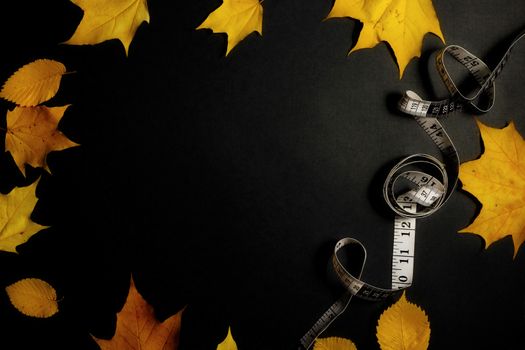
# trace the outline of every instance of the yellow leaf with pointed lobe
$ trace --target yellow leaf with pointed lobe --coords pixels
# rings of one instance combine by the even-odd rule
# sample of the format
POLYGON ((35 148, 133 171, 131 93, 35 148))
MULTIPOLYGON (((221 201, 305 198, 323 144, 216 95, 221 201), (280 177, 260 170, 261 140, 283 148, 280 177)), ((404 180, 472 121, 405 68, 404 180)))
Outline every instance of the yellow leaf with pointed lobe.
POLYGON ((52 98, 58 91, 62 75, 66 72, 66 67, 61 63, 57 61, 46 59, 40 59, 25 65, 16 71, 4 84, 0 93, 0 97, 17 104, 21 106, 35 106, 52 98))
POLYGON ((131 279, 129 291, 126 301, 122 309, 117 315, 117 322, 115 334, 111 340, 106 340, 93 337, 102 350, 175 350, 178 348, 181 323, 182 310, 162 322, 157 321, 152 306, 148 304, 138 292, 132 279, 131 279))
POLYGON ((514 245, 514 257, 525 238, 525 142, 512 122, 506 127, 502 129, 488 127, 478 121, 478 125, 485 150, 479 159, 467 162, 460 166, 459 177, 464 189, 476 197, 482 204, 481 211, 471 224, 458 232, 465 233, 474 233, 480 235, 486 241, 486 248, 496 241, 506 236, 511 235, 514 245))
POLYGON ((21 244, 25 243, 29 238, 41 230, 47 228, 47 226, 43 226, 33 222, 30 218, 32 212, 38 200, 35 194, 38 180, 29 186, 14 188, 8 195, 0 194, 0 250, 16 253, 16 247, 21 244))
POLYGON ((404 291, 401 298, 394 304, 384 311, 379 320, 376 329, 376 334, 381 350, 427 350, 430 338, 430 324, 427 316, 423 310, 418 306, 407 301, 404 291))
POLYGON ((202 24, 197 27, 197 29, 210 29, 215 33, 227 33, 228 41, 226 55, 242 40, 251 33, 255 31, 262 35, 262 30, 263 8, 261 4, 258 0, 224 0, 222 5, 210 14, 202 24))
POLYGON ((33 317, 44 318, 50 317, 58 312, 58 305, 56 291, 50 284, 40 279, 32 278, 26 278, 6 287, 7 294, 13 306, 19 311, 25 315, 33 317))
POLYGON ((444 42, 444 38, 440 28, 439 22, 431 0, 336 0, 328 18, 343 17, 350 17, 361 21, 363 25, 358 41, 350 52, 366 48, 372 48, 382 41, 387 41, 396 56, 399 69, 399 78, 403 76, 404 70, 412 58, 420 56, 423 38, 426 33, 432 33, 436 35, 444 42))
POLYGON ((313 350, 357 350, 357 348, 351 340, 343 338, 335 337, 330 337, 326 338, 321 338, 316 340, 314 345, 313 350))
POLYGON ((126 54, 138 28, 144 21, 149 23, 150 18, 146 0, 70 0, 84 11, 84 15, 80 23, 72 37, 64 43, 74 45, 97 44, 112 39, 119 39, 125 47, 126 54))
POLYGON ((47 107, 43 106, 31 107, 17 107, 12 111, 8 111, 7 116, 7 129, 5 143, 6 151, 10 152, 14 160, 21 172, 25 175, 25 163, 35 167, 42 167, 50 172, 46 160, 48 153, 52 151, 60 151, 71 147, 78 146, 78 144, 70 140, 61 132, 57 130, 58 124, 69 105, 58 107, 47 107))
POLYGON ((218 345, 216 350, 237 350, 237 345, 231 333, 231 327, 228 328, 228 333, 225 339, 219 344, 218 345))

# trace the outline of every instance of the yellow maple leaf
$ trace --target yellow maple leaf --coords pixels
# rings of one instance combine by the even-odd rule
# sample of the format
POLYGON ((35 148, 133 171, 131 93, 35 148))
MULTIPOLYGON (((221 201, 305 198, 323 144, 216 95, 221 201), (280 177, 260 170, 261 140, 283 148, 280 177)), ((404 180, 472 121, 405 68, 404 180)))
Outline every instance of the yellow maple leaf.
POLYGON ((111 340, 106 340, 93 337, 102 350, 175 350, 178 348, 181 323, 182 310, 168 318, 162 323, 156 320, 153 308, 143 298, 138 292, 134 284, 133 279, 131 279, 129 291, 126 301, 122 309, 117 315, 117 322, 115 334, 111 340))
POLYGON ((316 340, 314 345, 313 350, 357 350, 357 348, 351 340, 343 338, 335 337, 330 337, 326 338, 321 338, 316 340))
POLYGON ((13 306, 19 311, 25 315, 34 317, 45 318, 50 317, 58 312, 58 305, 56 291, 50 284, 42 280, 34 278, 26 278, 6 287, 7 294, 13 306))
POLYGON ((343 17, 350 17, 361 21, 363 25, 358 41, 350 52, 365 48, 372 48, 382 41, 388 42, 396 57, 399 68, 399 76, 402 77, 405 69, 412 57, 419 57, 421 53, 422 43, 424 35, 429 32, 436 34, 444 43, 444 38, 440 28, 439 22, 431 0, 336 0, 328 18, 343 17))
POLYGON ((381 315, 376 328, 377 337, 381 350, 427 350, 430 338, 430 324, 427 316, 423 310, 415 304, 408 302, 404 292, 400 299, 386 310, 381 315))
POLYGON ((50 172, 46 160, 47 154, 52 151, 60 151, 71 147, 78 146, 78 144, 69 140, 63 133, 57 130, 57 126, 69 105, 58 107, 47 107, 43 106, 31 107, 15 107, 15 109, 7 112, 7 129, 5 143, 6 151, 10 152, 14 160, 21 172, 25 175, 25 163, 35 167, 42 167, 50 172))
POLYGON ((224 0, 222 5, 210 14, 202 24, 197 27, 197 29, 210 29, 215 33, 227 33, 228 41, 226 55, 242 40, 251 33, 255 31, 262 35, 262 30, 263 8, 261 4, 258 0, 224 0))
POLYGON ((218 345, 216 350, 237 350, 237 345, 231 333, 231 326, 230 328, 229 326, 228 331, 226 338, 219 344, 218 345))
POLYGON ((473 222, 467 227, 459 231, 477 234, 484 238, 487 247, 496 241, 511 234, 514 245, 514 257, 525 238, 525 142, 512 122, 506 127, 502 129, 491 128, 477 121, 485 150, 479 159, 467 162, 460 166, 459 177, 465 190, 474 195, 482 204, 481 211, 473 222))
POLYGON ((16 247, 21 244, 26 242, 29 238, 41 230, 47 228, 47 226, 43 226, 33 222, 30 218, 30 216, 38 200, 35 193, 38 182, 37 180, 32 184, 26 187, 14 188, 8 195, 0 194, 0 250, 16 253, 16 247))
POLYGON ((119 39, 125 47, 126 55, 128 54, 129 47, 139 26, 145 21, 149 23, 150 18, 146 0, 70 0, 84 11, 84 15, 80 23, 72 37, 64 43, 78 45, 91 44, 91 45, 103 42, 112 39, 119 39))
POLYGON ((16 71, 4 84, 0 93, 0 97, 4 98, 21 106, 35 106, 52 98, 58 91, 62 75, 66 73, 66 67, 61 63, 57 61, 46 59, 40 59, 25 65, 16 71))

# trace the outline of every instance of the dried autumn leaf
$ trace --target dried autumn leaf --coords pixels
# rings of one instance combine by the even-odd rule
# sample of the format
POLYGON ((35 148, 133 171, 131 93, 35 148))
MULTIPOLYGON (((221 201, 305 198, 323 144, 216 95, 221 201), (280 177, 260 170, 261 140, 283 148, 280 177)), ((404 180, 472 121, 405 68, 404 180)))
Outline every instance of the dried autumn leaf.
POLYGON ((399 68, 400 78, 409 62, 413 57, 419 57, 421 53, 422 43, 424 35, 429 32, 435 34, 444 42, 444 38, 440 28, 439 22, 431 0, 336 0, 328 18, 343 17, 351 17, 362 22, 363 26, 357 43, 350 52, 365 48, 372 48, 382 41, 388 42, 396 57, 399 68))
POLYGON ((263 8, 261 4, 258 0, 224 0, 222 5, 210 14, 202 24, 197 27, 197 29, 210 29, 215 33, 227 33, 228 41, 226 55, 242 40, 251 33, 255 31, 262 35, 262 30, 263 8))
POLYGON ((376 330, 378 340, 381 350, 427 350, 430 337, 430 324, 427 316, 423 310, 415 304, 408 302, 404 292, 400 299, 394 304, 382 313, 380 317, 376 330))
POLYGON ((25 163, 35 167, 42 167, 50 172, 46 162, 46 158, 49 152, 62 150, 79 145, 71 141, 61 132, 57 130, 58 124, 69 105, 58 107, 47 107, 43 106, 31 107, 17 107, 12 111, 8 111, 7 116, 7 128, 5 144, 6 151, 10 152, 14 160, 21 172, 25 175, 25 163))
POLYGON ((115 334, 111 340, 106 340, 93 337, 102 350, 175 350, 178 348, 181 323, 182 310, 168 318, 162 323, 156 320, 153 309, 143 298, 138 292, 134 284, 133 279, 131 279, 129 291, 126 301, 122 309, 117 315, 117 322, 115 334))
POLYGON ((32 278, 26 278, 6 287, 7 294, 13 306, 24 315, 41 318, 46 318, 50 317, 58 312, 58 307, 56 291, 50 284, 40 279, 32 278))
POLYGON ((237 345, 231 333, 231 327, 228 328, 228 333, 225 339, 219 344, 218 345, 216 350, 237 350, 237 345))
POLYGON ((66 72, 66 67, 61 63, 57 61, 46 59, 40 59, 25 65, 16 71, 4 84, 0 93, 0 97, 17 104, 21 106, 35 106, 52 98, 58 91, 62 75, 66 72))
POLYGON ((125 47, 126 55, 128 54, 129 47, 139 26, 145 21, 149 23, 150 18, 146 0, 70 0, 84 11, 84 15, 80 23, 72 37, 64 43, 76 45, 95 44, 112 39, 119 39, 125 47))
POLYGON ((484 145, 485 150, 479 159, 467 162, 460 166, 459 177, 463 185, 463 189, 475 196, 482 204, 481 211, 471 225, 458 232, 476 233, 485 239, 487 247, 496 241, 511 234, 514 245, 514 257, 525 238, 525 142, 512 122, 506 127, 502 129, 492 128, 484 125, 478 121, 478 125, 484 145))
POLYGON ((16 247, 21 244, 26 242, 29 238, 41 230, 47 228, 47 226, 43 226, 33 222, 30 218, 30 216, 38 200, 35 193, 38 182, 37 180, 32 184, 25 187, 14 188, 8 195, 0 194, 0 250, 16 253, 16 247))
POLYGON ((350 340, 344 338, 334 337, 330 337, 326 338, 316 339, 313 350, 358 350, 354 343, 350 340))

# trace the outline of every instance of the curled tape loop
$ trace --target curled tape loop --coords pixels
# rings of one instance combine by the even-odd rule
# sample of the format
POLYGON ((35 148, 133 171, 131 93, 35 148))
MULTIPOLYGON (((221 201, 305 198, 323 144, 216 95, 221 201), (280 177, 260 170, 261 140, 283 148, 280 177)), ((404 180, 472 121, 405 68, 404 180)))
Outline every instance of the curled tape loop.
POLYGON ((429 101, 421 99, 414 91, 406 91, 404 95, 399 102, 399 110, 410 115, 421 117, 441 117, 462 108, 465 105, 471 108, 474 112, 481 113, 488 112, 494 104, 495 100, 495 81, 505 66, 515 45, 525 36, 525 32, 521 32, 512 42, 496 66, 494 70, 490 70, 486 64, 479 58, 462 47, 457 45, 450 45, 438 51, 436 58, 436 67, 440 76, 448 90, 450 95, 449 98, 439 101, 429 101), (447 55, 452 57, 467 69, 479 86, 469 96, 460 91, 450 75, 445 63, 445 58, 447 55), (481 101, 486 101, 485 106, 480 104, 481 101))
POLYGON ((431 155, 425 154, 414 154, 403 159, 392 168, 385 181, 383 188, 383 197, 388 205, 398 216, 416 218, 420 218, 428 216, 434 213, 445 203, 445 199, 449 197, 447 192, 448 180, 448 176, 444 164, 431 155), (407 179, 415 186, 405 193, 396 196, 394 190, 396 183, 401 179, 407 179), (433 167, 440 173, 440 179, 420 171, 402 170, 410 167, 424 165, 433 167), (413 202, 420 205, 422 209, 414 211, 405 205, 403 205, 408 202, 413 202))
POLYGON ((363 299, 375 301, 384 299, 398 292, 398 290, 380 288, 361 281, 361 276, 366 262, 367 254, 366 250, 363 244, 359 241, 350 237, 346 237, 338 241, 335 246, 332 256, 332 265, 336 274, 346 291, 342 297, 329 307, 304 336, 300 340, 299 350, 309 349, 319 335, 341 314, 346 310, 353 296, 356 296, 363 299), (358 269, 360 273, 356 276, 352 275, 344 266, 337 255, 343 248, 352 246, 358 247, 363 257, 361 265, 358 269))
POLYGON ((362 243, 355 239, 347 237, 340 240, 336 243, 332 257, 332 265, 340 281, 343 285, 351 294, 367 300, 381 300, 386 298, 397 292, 397 290, 383 289, 364 282, 360 280, 361 276, 366 260, 367 255, 366 250, 362 243), (342 264, 338 257, 338 253, 344 246, 356 245, 361 248, 361 250, 364 255, 363 261, 360 270, 361 271, 357 277, 353 276, 342 264))

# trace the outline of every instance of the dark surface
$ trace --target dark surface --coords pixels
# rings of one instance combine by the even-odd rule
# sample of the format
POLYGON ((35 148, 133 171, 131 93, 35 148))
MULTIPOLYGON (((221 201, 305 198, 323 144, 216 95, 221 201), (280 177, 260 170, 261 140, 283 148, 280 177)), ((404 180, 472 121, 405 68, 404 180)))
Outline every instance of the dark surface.
MULTIPOLYGON (((57 1, 12 1, 3 11, 0 81, 4 81, 19 67, 40 57, 61 60, 73 74, 65 76, 58 95, 47 105, 72 104, 59 128, 81 147, 49 155, 53 176, 31 169, 26 180, 18 173, 8 153, 0 157, 0 190, 4 193, 42 177, 38 190, 39 202, 32 219, 50 227, 19 248, 20 255, 0 253, 0 287, 26 277, 39 277, 50 282, 62 297, 60 314, 45 320, 26 318, 10 306, 4 291, 0 295, 1 349, 97 349, 89 334, 109 338, 113 335, 115 315, 124 302, 131 272, 141 293, 154 306, 160 320, 188 305, 184 314, 180 350, 215 349, 230 325, 240 350, 293 349, 298 340, 342 291, 327 279, 327 265, 334 242, 347 235, 361 240, 369 252, 364 280, 387 287, 389 283, 393 217, 381 201, 380 190, 387 168, 402 157, 416 152, 440 153, 414 121, 395 112, 396 99, 407 88, 429 98, 445 97, 445 91, 435 73, 432 53, 443 45, 434 35, 426 35, 421 59, 411 61, 402 80, 387 45, 346 55, 354 43, 359 26, 351 19, 323 20, 332 6, 329 0, 264 0, 263 38, 253 33, 225 58, 226 36, 195 29, 221 1, 149 1, 151 23, 141 26, 126 58, 119 40, 83 47, 59 45, 72 35, 83 13, 68 1, 57 1)), ((522 248, 514 259, 510 236, 485 249, 481 237, 456 232, 472 221, 480 207, 471 196, 457 189, 443 210, 419 222, 414 283, 407 297, 427 311, 432 327, 430 349, 524 349, 525 316, 525 256, 522 248)), ((447 42, 462 45, 493 67, 514 35, 525 26, 523 1, 433 1, 447 42)), ((520 133, 525 134, 524 110, 525 41, 516 48, 498 83, 495 109, 479 118, 491 126, 501 127, 513 119, 520 133)), ((325 334, 353 339, 359 349, 379 349, 375 339, 376 320, 389 303, 356 302, 325 334)), ((457 113, 444 122, 464 161, 477 158, 482 148, 473 115, 457 113)), ((13 105, 2 100, 2 114, 13 105)))

